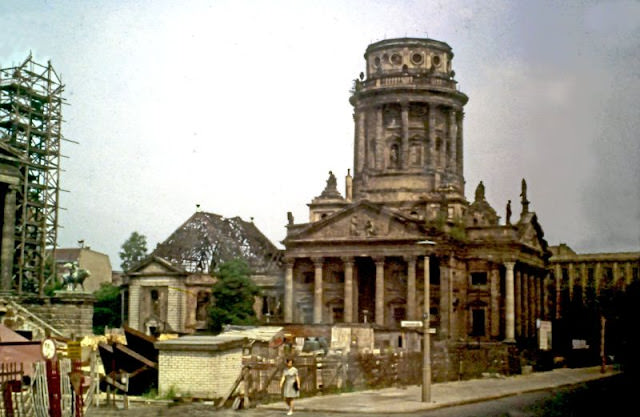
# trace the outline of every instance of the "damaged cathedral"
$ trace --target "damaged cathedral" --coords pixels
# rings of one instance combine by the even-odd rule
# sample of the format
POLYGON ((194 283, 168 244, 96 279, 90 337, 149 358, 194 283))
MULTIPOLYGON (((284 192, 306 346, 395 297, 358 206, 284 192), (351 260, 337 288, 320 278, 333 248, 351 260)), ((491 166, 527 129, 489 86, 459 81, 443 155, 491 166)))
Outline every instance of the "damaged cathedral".
POLYGON ((486 200, 483 182, 476 187, 474 201, 470 203, 465 198, 463 129, 464 107, 469 98, 458 89, 452 65, 453 52, 448 44, 436 40, 403 38, 384 40, 370 45, 365 52, 366 71, 355 84, 350 101, 354 108, 354 171, 345 178, 345 196, 340 194, 334 174, 330 173, 325 190, 309 204, 309 222, 295 223, 290 214, 285 243, 284 319, 288 323, 372 323, 383 328, 399 328, 402 321, 423 319, 425 286, 430 286, 429 316, 438 338, 444 340, 512 341, 535 337, 535 321, 553 316, 553 284, 547 273, 547 262, 551 255, 536 214, 530 210, 525 180, 522 180, 521 207, 519 215, 512 220, 509 205, 506 221, 502 221, 486 200))

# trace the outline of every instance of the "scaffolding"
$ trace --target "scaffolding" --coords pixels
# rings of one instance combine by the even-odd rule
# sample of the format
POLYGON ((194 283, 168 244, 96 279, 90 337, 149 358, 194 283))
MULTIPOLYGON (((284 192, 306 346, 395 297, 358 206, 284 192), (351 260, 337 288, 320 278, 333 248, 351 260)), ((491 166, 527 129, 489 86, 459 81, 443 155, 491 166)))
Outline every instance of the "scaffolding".
POLYGON ((64 86, 49 61, 46 66, 36 63, 31 55, 19 66, 0 69, 0 165, 12 167, 18 172, 19 183, 15 186, 15 226, 12 286, 20 295, 24 292, 44 294, 45 275, 47 252, 53 257, 57 241, 60 162, 60 143, 63 138, 61 133, 63 97, 64 86))

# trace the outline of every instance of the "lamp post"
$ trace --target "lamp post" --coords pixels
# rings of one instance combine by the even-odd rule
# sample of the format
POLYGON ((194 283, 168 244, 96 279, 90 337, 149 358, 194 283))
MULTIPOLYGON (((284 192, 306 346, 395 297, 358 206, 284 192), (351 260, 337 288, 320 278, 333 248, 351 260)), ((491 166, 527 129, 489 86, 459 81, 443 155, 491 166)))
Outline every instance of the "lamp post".
MULTIPOLYGON (((421 402, 431 402, 431 372, 430 349, 429 317, 430 313, 430 268, 429 255, 425 253, 424 264, 424 310, 422 318, 423 318, 423 368, 422 389, 421 402)), ((435 245, 435 242, 427 240, 423 240, 416 243, 419 245, 435 245)))

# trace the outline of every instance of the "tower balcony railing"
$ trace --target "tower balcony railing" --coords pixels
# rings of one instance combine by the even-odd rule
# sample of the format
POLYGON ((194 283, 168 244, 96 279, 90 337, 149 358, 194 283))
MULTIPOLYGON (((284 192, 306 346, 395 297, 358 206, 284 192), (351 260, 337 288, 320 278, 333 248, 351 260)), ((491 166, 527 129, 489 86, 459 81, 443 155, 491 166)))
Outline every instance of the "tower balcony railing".
POLYGON ((429 86, 447 88, 457 90, 457 82, 454 80, 431 76, 400 75, 369 79, 364 81, 355 80, 354 85, 353 92, 357 92, 365 88, 379 88, 405 86, 413 85, 420 86, 429 86))

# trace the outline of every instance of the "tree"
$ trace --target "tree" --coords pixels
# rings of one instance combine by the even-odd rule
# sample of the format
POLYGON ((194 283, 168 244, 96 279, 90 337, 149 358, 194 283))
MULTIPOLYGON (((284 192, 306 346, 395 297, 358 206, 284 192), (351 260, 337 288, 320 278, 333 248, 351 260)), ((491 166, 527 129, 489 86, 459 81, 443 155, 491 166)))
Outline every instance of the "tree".
POLYGON ((216 274, 217 281, 212 288, 212 295, 214 299, 214 305, 209 309, 210 326, 211 330, 217 333, 221 331, 224 325, 229 324, 248 325, 257 323, 257 319, 253 307, 255 296, 259 295, 260 291, 254 282, 250 279, 250 269, 246 262, 240 259, 235 259, 221 264, 216 274))
POLYGON ((96 300, 94 304, 93 325, 93 330, 94 334, 103 334, 105 327, 120 327, 121 323, 121 316, 120 318, 121 307, 120 288, 109 283, 102 283, 100 288, 93 293, 96 300))
POLYGON ((123 244, 119 253, 120 258, 122 262, 120 265, 123 272, 128 270, 147 256, 147 246, 146 237, 134 231, 128 239, 123 244))

